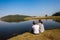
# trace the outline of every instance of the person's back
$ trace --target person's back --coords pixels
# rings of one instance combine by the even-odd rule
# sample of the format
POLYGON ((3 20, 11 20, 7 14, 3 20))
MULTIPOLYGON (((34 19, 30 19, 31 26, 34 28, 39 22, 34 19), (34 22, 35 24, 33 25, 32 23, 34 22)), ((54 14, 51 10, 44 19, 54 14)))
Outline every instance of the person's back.
POLYGON ((39 25, 36 24, 32 26, 34 34, 39 34, 39 25))
POLYGON ((40 19, 38 24, 40 27, 40 32, 44 32, 44 26, 42 20, 40 19))
POLYGON ((40 28, 40 32, 44 32, 44 25, 41 23, 39 23, 40 28))

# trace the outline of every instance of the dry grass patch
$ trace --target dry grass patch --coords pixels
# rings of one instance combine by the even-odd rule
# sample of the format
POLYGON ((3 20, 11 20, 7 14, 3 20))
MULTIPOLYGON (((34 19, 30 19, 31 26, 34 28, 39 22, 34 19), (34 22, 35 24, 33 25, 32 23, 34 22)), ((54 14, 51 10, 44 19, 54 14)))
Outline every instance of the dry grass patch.
POLYGON ((60 40, 60 29, 54 29, 52 30, 47 30, 44 32, 37 35, 32 34, 27 32, 21 35, 18 35, 7 40, 60 40))

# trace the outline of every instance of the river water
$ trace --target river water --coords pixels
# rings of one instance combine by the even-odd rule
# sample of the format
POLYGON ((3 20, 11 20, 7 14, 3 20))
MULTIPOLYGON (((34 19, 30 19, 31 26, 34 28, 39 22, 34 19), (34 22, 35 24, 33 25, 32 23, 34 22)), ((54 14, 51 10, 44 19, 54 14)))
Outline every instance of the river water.
MULTIPOLYGON (((6 40, 14 36, 25 33, 26 32, 31 32, 32 26, 32 22, 33 20, 31 20, 29 21, 17 22, 10 22, 0 21, 0 40, 6 40)), ((54 21, 50 19, 48 20, 43 20, 43 22, 45 30, 55 29, 60 28, 60 22, 58 22, 54 21)), ((36 23, 38 23, 38 20, 36 20, 35 19, 36 23)))

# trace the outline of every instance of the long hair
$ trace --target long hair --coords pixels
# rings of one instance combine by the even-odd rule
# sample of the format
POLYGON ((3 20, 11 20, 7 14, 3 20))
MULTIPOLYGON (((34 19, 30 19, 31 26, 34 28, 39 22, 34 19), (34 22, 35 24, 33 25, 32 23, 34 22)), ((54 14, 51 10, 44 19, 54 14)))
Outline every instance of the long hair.
POLYGON ((43 24, 42 20, 40 19, 39 18, 39 23, 42 23, 43 24))

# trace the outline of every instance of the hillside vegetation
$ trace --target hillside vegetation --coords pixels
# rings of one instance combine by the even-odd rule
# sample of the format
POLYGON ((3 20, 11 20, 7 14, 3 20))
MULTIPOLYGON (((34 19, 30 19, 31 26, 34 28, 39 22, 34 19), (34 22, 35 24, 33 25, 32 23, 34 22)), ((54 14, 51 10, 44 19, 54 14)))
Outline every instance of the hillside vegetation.
POLYGON ((52 15, 53 16, 60 16, 60 12, 57 12, 52 15))
POLYGON ((9 22, 14 22, 25 21, 24 19, 25 17, 29 17, 31 16, 19 15, 7 15, 9 16, 5 16, 1 18, 1 20, 9 22))
POLYGON ((46 13, 46 15, 41 17, 42 16, 36 17, 27 17, 23 19, 28 20, 40 19, 51 19, 58 20, 56 19, 60 20, 60 12, 55 12, 55 13, 50 16, 49 17, 46 13))

